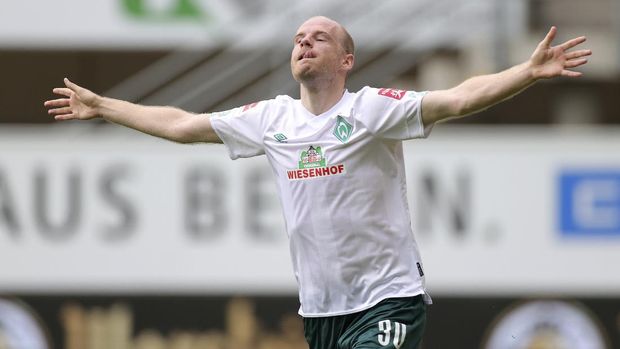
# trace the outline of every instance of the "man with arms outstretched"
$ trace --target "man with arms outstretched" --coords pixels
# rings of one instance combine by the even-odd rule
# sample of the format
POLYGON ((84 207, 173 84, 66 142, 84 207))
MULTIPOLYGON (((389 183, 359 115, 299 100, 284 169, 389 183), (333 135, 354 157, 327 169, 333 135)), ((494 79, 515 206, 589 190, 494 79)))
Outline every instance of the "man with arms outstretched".
POLYGON ((265 154, 272 168, 284 213, 294 271, 299 286, 300 314, 304 319, 305 335, 311 349, 416 348, 420 344, 425 323, 426 304, 431 300, 425 292, 423 267, 412 231, 407 201, 402 140, 426 137, 436 122, 480 111, 514 95, 541 79, 563 76, 578 77, 581 73, 570 70, 586 63, 590 50, 568 50, 585 41, 583 36, 554 47, 550 46, 557 30, 553 26, 528 61, 496 74, 474 77, 451 89, 426 92, 419 92, 365 87, 356 93, 345 90, 346 79, 354 64, 354 44, 348 32, 338 23, 326 17, 313 17, 302 24, 296 32, 291 58, 292 75, 300 84, 300 100, 282 96, 220 113, 195 114, 171 107, 143 106, 100 96, 65 79, 65 87, 52 90, 63 97, 44 103, 57 120, 85 120, 97 117, 156 136, 183 143, 205 142, 224 143, 233 159, 265 154))

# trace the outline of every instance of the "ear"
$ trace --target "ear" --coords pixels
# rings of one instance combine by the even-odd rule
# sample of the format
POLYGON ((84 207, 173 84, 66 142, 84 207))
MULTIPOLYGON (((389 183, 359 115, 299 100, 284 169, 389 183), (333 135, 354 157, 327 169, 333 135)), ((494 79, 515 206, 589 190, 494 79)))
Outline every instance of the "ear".
POLYGON ((348 72, 351 71, 354 65, 354 60, 355 62, 354 55, 349 53, 350 54, 345 54, 345 55, 342 61, 342 69, 348 72))

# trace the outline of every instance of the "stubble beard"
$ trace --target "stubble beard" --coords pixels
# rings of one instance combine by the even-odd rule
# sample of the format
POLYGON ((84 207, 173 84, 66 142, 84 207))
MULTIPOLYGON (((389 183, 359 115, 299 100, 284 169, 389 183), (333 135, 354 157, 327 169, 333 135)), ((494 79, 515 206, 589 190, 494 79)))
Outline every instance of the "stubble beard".
POLYGON ((292 69, 292 74, 295 80, 299 83, 309 88, 320 88, 323 84, 328 83, 333 80, 333 76, 326 71, 314 69, 312 66, 305 66, 299 67, 299 66, 292 69))
POLYGON ((300 66, 298 61, 296 63, 292 65, 292 74, 295 80, 300 83, 304 83, 305 81, 312 80, 315 74, 317 73, 312 71, 312 67, 307 64, 300 66))

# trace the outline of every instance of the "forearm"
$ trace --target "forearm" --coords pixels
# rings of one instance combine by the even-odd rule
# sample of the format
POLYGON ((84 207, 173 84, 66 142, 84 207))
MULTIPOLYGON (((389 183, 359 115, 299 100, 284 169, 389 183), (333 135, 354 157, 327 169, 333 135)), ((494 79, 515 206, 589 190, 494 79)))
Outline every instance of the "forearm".
POLYGON ((529 61, 523 63, 498 73, 473 77, 450 89, 444 90, 431 91, 422 101, 422 116, 424 124, 430 124, 452 118, 465 116, 485 109, 513 96, 537 81, 536 73, 529 61))
POLYGON ((147 134, 175 141, 183 141, 179 134, 177 126, 182 124, 187 118, 192 116, 192 114, 177 108, 165 106, 144 106, 116 99, 101 97, 97 104, 96 111, 99 116, 108 121, 140 131, 147 134))
POLYGON ((455 116, 463 116, 483 110, 511 97, 515 95, 536 82, 535 74, 529 61, 512 67, 499 73, 474 77, 467 80, 461 84, 454 88, 454 92, 458 97, 461 102, 455 116))

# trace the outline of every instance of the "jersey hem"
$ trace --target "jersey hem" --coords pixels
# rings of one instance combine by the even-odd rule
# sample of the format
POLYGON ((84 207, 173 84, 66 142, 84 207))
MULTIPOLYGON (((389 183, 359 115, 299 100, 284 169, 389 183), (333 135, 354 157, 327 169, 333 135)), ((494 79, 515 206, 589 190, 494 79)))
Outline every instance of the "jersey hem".
POLYGON ((425 295, 424 300, 426 304, 432 304, 431 298, 427 294, 424 290, 420 290, 413 293, 401 294, 390 295, 382 297, 375 301, 366 305, 356 308, 349 310, 335 312, 321 313, 305 313, 300 309, 298 312, 299 315, 305 318, 312 318, 327 317, 336 316, 347 315, 367 310, 375 306, 382 301, 388 299, 393 298, 414 297, 420 295, 425 295))

